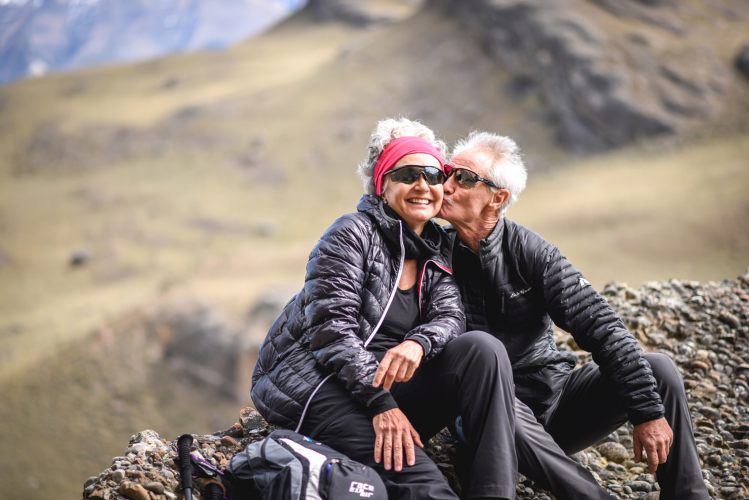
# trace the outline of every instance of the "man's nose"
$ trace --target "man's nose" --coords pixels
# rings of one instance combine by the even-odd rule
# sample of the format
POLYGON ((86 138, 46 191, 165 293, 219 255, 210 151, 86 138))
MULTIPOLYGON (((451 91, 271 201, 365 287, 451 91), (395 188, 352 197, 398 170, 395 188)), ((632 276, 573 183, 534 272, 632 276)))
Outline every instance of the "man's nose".
POLYGON ((455 185, 454 176, 450 176, 443 184, 443 190, 445 195, 452 195, 455 189, 455 185))

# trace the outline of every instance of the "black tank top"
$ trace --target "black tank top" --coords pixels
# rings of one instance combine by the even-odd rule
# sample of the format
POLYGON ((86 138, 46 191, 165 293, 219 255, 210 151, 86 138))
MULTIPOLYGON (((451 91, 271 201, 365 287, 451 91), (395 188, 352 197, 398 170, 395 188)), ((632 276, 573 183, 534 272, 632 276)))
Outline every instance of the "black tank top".
POLYGON ((382 360, 388 349, 392 348, 403 342, 405 335, 410 331, 421 324, 421 319, 419 310, 417 284, 407 290, 402 290, 398 288, 385 318, 377 333, 368 346, 368 350, 374 354, 378 361, 382 360))

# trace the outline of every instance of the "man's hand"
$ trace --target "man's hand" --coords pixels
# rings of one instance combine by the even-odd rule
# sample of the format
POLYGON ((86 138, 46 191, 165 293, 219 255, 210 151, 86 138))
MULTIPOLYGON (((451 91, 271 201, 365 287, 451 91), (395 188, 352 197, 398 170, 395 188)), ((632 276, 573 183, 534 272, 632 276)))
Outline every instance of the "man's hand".
POLYGON ((418 342, 407 340, 395 347, 388 350, 385 356, 379 365, 373 381, 373 386, 377 387, 382 383, 385 390, 390 390, 394 382, 404 382, 410 380, 418 366, 419 366, 424 354, 424 350, 418 342))
POLYGON ((673 442, 673 432, 665 418, 660 418, 655 420, 639 424, 634 426, 633 435, 635 462, 639 463, 642 458, 642 449, 644 448, 647 454, 648 467, 651 474, 655 473, 658 465, 666 462, 669 450, 673 442))
POLYGON ((409 421, 399 408, 395 408, 376 415, 373 419, 373 425, 376 433, 375 450, 375 462, 379 464, 384 455, 384 466, 386 470, 390 470, 393 463, 395 471, 401 471, 403 466, 403 451, 405 450, 407 464, 411 466, 415 464, 415 444, 421 448, 424 446, 418 434, 409 421))

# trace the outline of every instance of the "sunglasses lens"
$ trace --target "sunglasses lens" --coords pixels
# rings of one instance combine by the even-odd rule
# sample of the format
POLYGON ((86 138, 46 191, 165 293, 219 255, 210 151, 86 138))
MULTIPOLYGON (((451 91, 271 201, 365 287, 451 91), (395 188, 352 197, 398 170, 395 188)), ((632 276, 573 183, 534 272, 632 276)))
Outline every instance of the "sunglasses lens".
POLYGON ((397 170, 391 174, 391 181, 398 182, 408 184, 414 183, 418 178, 420 174, 420 170, 414 167, 405 167, 397 170))
POLYGON ((474 187, 477 181, 475 177, 471 172, 460 169, 456 169, 455 178, 456 182, 467 187, 474 187))
POLYGON ((443 175, 442 171, 434 167, 412 167, 402 167, 394 171, 391 175, 391 181, 408 184, 412 184, 418 180, 419 176, 423 173, 426 181, 429 185, 435 185, 443 183, 443 175))
POLYGON ((443 172, 439 169, 434 167, 425 167, 424 169, 425 179, 429 185, 433 185, 442 184, 444 180, 444 176, 443 172))

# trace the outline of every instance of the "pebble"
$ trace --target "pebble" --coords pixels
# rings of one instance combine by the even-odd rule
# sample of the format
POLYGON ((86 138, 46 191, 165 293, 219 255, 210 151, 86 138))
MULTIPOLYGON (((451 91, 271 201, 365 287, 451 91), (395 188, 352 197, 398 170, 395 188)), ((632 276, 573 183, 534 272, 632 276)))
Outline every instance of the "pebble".
POLYGON ((605 442, 597 446, 599 453, 609 461, 621 464, 622 463, 629 458, 629 452, 623 445, 613 442, 605 442))
POLYGON ((147 490, 139 484, 129 481, 122 483, 119 490, 120 494, 132 500, 151 500, 147 490))
POLYGON ((119 470, 115 470, 112 474, 112 480, 116 482, 116 483, 120 483, 124 480, 125 476, 125 471, 122 469, 117 469, 119 470))
POLYGON ((225 436, 221 438, 221 444, 228 447, 233 447, 238 448, 239 444, 233 437, 229 436, 225 436))
POLYGON ((632 491, 646 492, 650 492, 652 489, 652 484, 646 481, 634 481, 627 484, 632 491))
POLYGON ((163 484, 159 482, 150 482, 145 485, 146 489, 151 491, 157 494, 163 494, 165 490, 165 488, 163 484))

